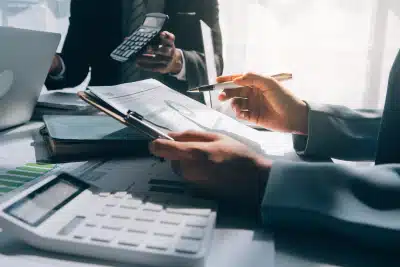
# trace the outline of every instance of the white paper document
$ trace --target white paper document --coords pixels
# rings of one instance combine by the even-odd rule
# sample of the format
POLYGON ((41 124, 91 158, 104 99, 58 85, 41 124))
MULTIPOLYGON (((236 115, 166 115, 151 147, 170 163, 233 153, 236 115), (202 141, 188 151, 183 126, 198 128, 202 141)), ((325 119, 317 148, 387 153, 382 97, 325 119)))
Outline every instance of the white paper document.
POLYGON ((148 79, 139 82, 123 84, 117 86, 97 87, 89 87, 90 91, 98 97, 115 108, 124 115, 130 112, 136 112, 144 118, 143 120, 164 132, 175 131, 195 130, 216 132, 227 135, 247 145, 257 151, 262 152, 260 145, 259 135, 257 131, 249 127, 184 95, 173 90, 156 80, 152 79, 148 79))

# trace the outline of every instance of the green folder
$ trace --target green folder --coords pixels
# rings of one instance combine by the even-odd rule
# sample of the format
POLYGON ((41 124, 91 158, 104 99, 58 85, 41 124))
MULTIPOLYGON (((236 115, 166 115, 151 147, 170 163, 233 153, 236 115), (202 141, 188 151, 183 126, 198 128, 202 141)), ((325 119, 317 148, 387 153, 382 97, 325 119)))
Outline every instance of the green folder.
POLYGON ((40 131, 47 145, 50 154, 50 158, 56 159, 65 158, 69 158, 77 160, 86 159, 96 157, 104 157, 108 158, 118 156, 127 156, 148 154, 148 144, 150 139, 144 136, 133 128, 127 127, 109 116, 97 115, 90 116, 70 115, 47 115, 43 117, 45 125, 40 131))

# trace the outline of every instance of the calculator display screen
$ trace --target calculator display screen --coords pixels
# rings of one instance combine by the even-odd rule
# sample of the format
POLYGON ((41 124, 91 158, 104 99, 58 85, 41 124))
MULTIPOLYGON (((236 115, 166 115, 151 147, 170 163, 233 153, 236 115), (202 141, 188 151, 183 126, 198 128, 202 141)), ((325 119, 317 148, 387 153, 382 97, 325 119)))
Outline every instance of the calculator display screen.
POLYGON ((163 25, 165 19, 163 18, 151 17, 147 17, 144 22, 143 24, 144 26, 153 27, 161 28, 163 25))
POLYGON ((67 203, 84 189, 77 184, 65 179, 56 179, 51 182, 31 193, 29 195, 15 203, 5 210, 6 213, 32 226, 37 226, 46 219, 67 203))

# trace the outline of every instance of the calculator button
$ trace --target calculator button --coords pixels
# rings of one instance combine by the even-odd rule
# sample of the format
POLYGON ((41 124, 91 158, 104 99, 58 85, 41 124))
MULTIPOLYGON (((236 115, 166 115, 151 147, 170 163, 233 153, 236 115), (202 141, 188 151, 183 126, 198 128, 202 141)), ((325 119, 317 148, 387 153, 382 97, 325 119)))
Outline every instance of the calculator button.
POLYGON ((151 211, 158 212, 162 210, 163 208, 163 206, 159 204, 155 204, 150 202, 148 202, 143 205, 143 210, 147 211, 151 211))
POLYGON ((145 211, 141 211, 143 212, 138 213, 135 219, 138 221, 154 222, 157 218, 159 215, 159 213, 157 212, 145 211))
POLYGON ((171 238, 165 237, 153 236, 153 237, 149 239, 146 243, 146 247, 152 249, 162 250, 166 250, 173 244, 174 240, 171 238))
POLYGON ((195 254, 198 253, 201 247, 201 242, 199 241, 192 240, 188 240, 180 239, 175 249, 178 252, 191 254, 195 254))
POLYGON ((133 222, 129 221, 129 224, 127 228, 128 228, 128 232, 136 233, 140 233, 144 234, 148 233, 150 227, 149 223, 146 222, 136 221, 133 222))
POLYGON ((126 226, 126 220, 122 219, 112 218, 110 218, 102 222, 102 228, 106 229, 117 230, 117 231, 120 230, 126 226))
POLYGON ((133 210, 125 209, 116 209, 111 213, 111 217, 113 218, 120 219, 130 219, 134 214, 135 213, 131 211, 133 210))
POLYGON ((98 217, 96 220, 96 217, 92 217, 94 218, 87 219, 85 222, 85 226, 88 227, 97 227, 97 226, 99 223, 98 217))
POLYGON ((134 53, 131 49, 131 51, 129 51, 126 57, 130 58, 129 57, 134 53))
POLYGON ((61 229, 58 233, 58 235, 65 236, 69 235, 71 233, 81 225, 85 222, 86 217, 84 216, 75 216, 74 218, 61 228, 61 229))
POLYGON ((130 198, 129 197, 123 201, 120 205, 121 208, 130 209, 137 209, 142 203, 142 201, 140 199, 130 198))
POLYGON ((107 205, 103 207, 94 214, 101 217, 103 217, 110 213, 114 208, 115 207, 109 206, 109 204, 107 204, 107 205))
POLYGON ((109 197, 105 199, 104 204, 107 206, 115 206, 121 201, 118 199, 113 197, 109 197))
POLYGON ((156 230, 154 230, 154 235, 160 236, 173 237, 176 235, 177 231, 178 230, 176 226, 168 225, 166 225, 166 224, 159 227, 158 226, 156 230))
POLYGON ((184 240, 185 239, 202 240, 204 237, 205 233, 203 229, 198 228, 188 227, 189 228, 185 228, 181 236, 184 240))
POLYGON ((182 224, 180 223, 184 220, 184 216, 183 215, 173 214, 166 214, 166 215, 162 217, 160 221, 164 224, 177 225, 182 224))
POLYGON ((187 219, 186 224, 187 226, 198 227, 204 228, 207 227, 208 223, 208 219, 204 217, 192 216, 187 219))
POLYGON ((129 246, 133 246, 137 247, 138 246, 142 243, 144 242, 146 235, 138 233, 126 232, 119 234, 117 243, 121 245, 129 246))
POLYGON ((93 231, 91 238, 92 241, 103 242, 108 243, 112 241, 116 237, 116 233, 113 231, 108 230, 104 229, 96 229, 96 231, 93 231))
POLYGON ((76 239, 83 239, 90 235, 92 232, 92 228, 87 227, 83 226, 82 226, 78 228, 76 228, 78 229, 74 232, 72 236, 76 239))
POLYGON ((169 213, 173 213, 187 215, 191 215, 207 217, 211 214, 211 209, 205 209, 187 208, 168 208, 165 210, 169 213))

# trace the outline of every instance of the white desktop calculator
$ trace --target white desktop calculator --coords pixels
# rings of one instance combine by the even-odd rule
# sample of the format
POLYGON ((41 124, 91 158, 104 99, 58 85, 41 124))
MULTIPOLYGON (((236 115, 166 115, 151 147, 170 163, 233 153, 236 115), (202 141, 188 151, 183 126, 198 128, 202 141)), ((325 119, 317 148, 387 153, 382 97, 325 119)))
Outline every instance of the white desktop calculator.
POLYGON ((155 266, 203 266, 209 248, 216 219, 216 213, 213 203, 203 200, 199 200, 186 196, 153 192, 139 193, 117 192, 102 192, 96 187, 90 185, 67 174, 64 173, 50 176, 9 199, 0 205, 0 225, 4 231, 8 231, 32 246, 46 250, 116 261, 155 266))

